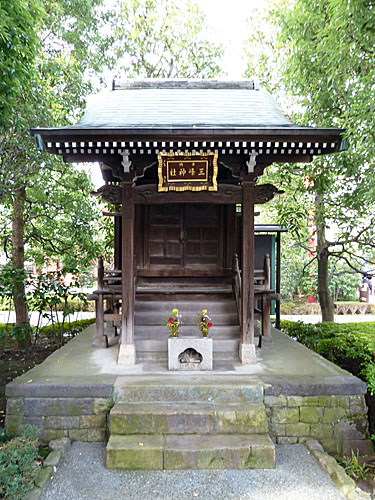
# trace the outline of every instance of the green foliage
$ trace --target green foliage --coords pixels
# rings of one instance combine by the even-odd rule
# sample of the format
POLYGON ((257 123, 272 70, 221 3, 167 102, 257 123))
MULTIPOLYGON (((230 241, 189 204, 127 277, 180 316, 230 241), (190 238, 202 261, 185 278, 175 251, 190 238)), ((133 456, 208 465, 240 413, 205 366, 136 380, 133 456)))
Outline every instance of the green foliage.
POLYGON ((365 480, 367 474, 370 470, 370 466, 365 463, 361 464, 359 460, 359 455, 357 450, 357 454, 352 450, 350 457, 344 456, 336 460, 344 467, 345 471, 348 475, 354 479, 358 480, 360 479, 365 480))
POLYGON ((223 52, 222 48, 213 44, 210 40, 204 25, 205 18, 197 5, 188 1, 178 2, 167 0, 119 0, 119 13, 114 21, 113 32, 114 48, 117 60, 116 65, 120 74, 128 78, 143 77, 168 78, 191 78, 195 77, 206 78, 213 78, 221 73, 219 62, 223 52))
POLYGON ((26 492, 33 487, 35 478, 38 472, 38 468, 35 462, 38 456, 38 438, 39 430, 34 426, 26 425, 21 427, 20 432, 20 436, 6 442, 0 446, 0 492, 1 498, 12 500, 22 499, 26 492))
POLYGON ((40 25, 45 13, 41 1, 37 0, 30 1, 26 0, 1 0, 0 5, 0 72, 1 76, 0 83, 0 131, 11 125, 14 119, 14 112, 16 108, 19 95, 24 92, 24 88, 28 85, 29 73, 33 67, 36 55, 40 48, 41 44, 36 27, 40 25))
MULTIPOLYGON (((265 85, 274 93, 279 96, 287 114, 292 116, 297 123, 327 127, 342 127, 350 143, 350 151, 332 156, 321 156, 304 165, 273 165, 266 175, 287 193, 276 201, 279 223, 289 227, 301 246, 307 250, 309 237, 304 230, 309 223, 315 233, 317 246, 314 256, 319 262, 318 271, 320 277, 321 299, 327 307, 333 307, 333 302, 327 302, 329 283, 324 260, 329 259, 331 269, 345 265, 353 272, 362 271, 364 263, 368 267, 375 267, 375 185, 373 173, 375 157, 374 122, 375 99, 374 94, 375 68, 375 54, 373 48, 374 18, 372 6, 367 2, 354 3, 343 0, 317 0, 275 1, 271 0, 265 12, 259 14, 252 24, 247 49, 249 60, 247 74, 258 74, 265 85)), ((344 287, 338 286, 333 291, 331 279, 331 291, 339 298, 344 287)), ((345 290, 342 296, 348 298, 352 292, 345 290)))
POLYGON ((281 327, 282 331, 314 351, 361 378, 367 383, 368 389, 371 394, 375 394, 375 371, 374 367, 375 351, 375 323, 371 322, 342 324, 332 323, 306 324, 299 322, 281 321, 281 327))

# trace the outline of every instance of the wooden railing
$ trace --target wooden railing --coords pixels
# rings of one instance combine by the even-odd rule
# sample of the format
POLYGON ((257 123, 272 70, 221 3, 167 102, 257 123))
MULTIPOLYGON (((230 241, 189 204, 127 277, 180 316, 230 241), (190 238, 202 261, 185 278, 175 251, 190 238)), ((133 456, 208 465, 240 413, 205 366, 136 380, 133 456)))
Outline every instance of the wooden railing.
MULTIPOLYGON (((271 307, 271 300, 276 300, 280 297, 271 289, 271 273, 270 258, 269 254, 265 254, 264 259, 263 270, 258 269, 254 270, 254 293, 256 300, 261 300, 262 333, 262 336, 269 336, 271 331, 271 323, 270 319, 271 307)), ((235 299, 240 320, 240 324, 242 319, 241 282, 241 271, 239 268, 239 262, 238 255, 234 253, 232 267, 232 286, 235 299)), ((260 339, 260 347, 262 341, 260 339)))
POLYGON ((241 310, 242 312, 241 291, 241 272, 239 268, 239 261, 238 256, 236 253, 233 255, 232 268, 232 286, 233 292, 237 307, 239 318, 241 324, 242 315, 241 310))

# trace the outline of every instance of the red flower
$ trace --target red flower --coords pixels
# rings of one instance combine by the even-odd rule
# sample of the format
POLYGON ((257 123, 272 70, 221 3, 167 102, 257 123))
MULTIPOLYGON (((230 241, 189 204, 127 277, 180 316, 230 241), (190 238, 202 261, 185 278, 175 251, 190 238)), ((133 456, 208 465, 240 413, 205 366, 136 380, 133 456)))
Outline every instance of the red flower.
POLYGON ((213 325, 210 321, 207 325, 208 328, 211 328, 213 325))
POLYGON ((174 319, 173 318, 169 318, 169 323, 173 323, 174 321, 174 319))

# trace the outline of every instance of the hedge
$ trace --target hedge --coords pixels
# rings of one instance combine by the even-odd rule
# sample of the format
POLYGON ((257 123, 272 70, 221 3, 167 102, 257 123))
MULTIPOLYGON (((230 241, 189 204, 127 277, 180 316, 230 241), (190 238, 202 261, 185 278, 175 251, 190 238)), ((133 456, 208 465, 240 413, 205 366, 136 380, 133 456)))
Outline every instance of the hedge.
POLYGON ((282 320, 280 325, 282 331, 314 351, 355 375, 359 377, 367 383, 369 393, 372 395, 375 393, 375 322, 347 323, 340 324, 327 322, 315 324, 305 324, 301 322, 294 322, 282 320))

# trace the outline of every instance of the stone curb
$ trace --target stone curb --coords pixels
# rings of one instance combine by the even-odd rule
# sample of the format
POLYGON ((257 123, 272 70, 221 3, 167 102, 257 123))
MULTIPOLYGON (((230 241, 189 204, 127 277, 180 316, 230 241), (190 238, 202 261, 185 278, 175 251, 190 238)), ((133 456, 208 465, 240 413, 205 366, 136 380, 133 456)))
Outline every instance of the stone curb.
POLYGON ((357 486, 353 479, 347 475, 343 467, 339 465, 335 459, 327 453, 324 450, 320 443, 314 440, 308 440, 306 443, 307 448, 317 461, 321 468, 327 473, 343 495, 348 500, 371 500, 371 495, 363 491, 357 486))
POLYGON ((66 451, 70 448, 70 442, 69 438, 61 438, 61 439, 50 441, 49 445, 50 453, 44 461, 42 466, 35 480, 35 487, 26 493, 22 500, 38 500, 42 494, 43 490, 47 485, 53 476, 53 472, 55 472, 57 467, 66 451))

